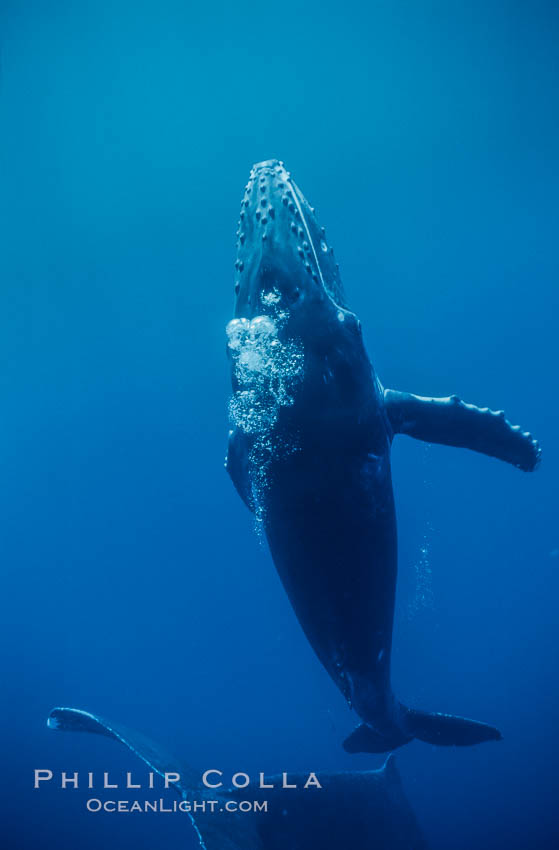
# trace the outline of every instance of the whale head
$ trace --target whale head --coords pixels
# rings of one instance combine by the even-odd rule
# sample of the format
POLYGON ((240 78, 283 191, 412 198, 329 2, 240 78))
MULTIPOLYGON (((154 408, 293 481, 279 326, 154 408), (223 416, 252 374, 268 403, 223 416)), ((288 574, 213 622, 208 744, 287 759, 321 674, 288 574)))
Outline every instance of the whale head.
POLYGON ((345 299, 339 269, 323 228, 319 226, 315 212, 280 161, 269 160, 253 165, 242 202, 237 237, 237 255, 235 265, 235 317, 251 319, 257 316, 282 313, 292 325, 317 321, 319 316, 335 315, 346 310, 345 299))
POLYGON ((345 416, 349 420, 362 415, 374 393, 371 366, 365 350, 359 319, 347 308, 338 266, 323 229, 318 223, 315 212, 280 161, 270 160, 253 165, 242 202, 238 233, 235 284, 235 316, 227 325, 227 350, 232 369, 233 396, 230 407, 231 421, 245 433, 269 434, 278 422, 291 417, 299 422, 316 417, 320 409, 323 422, 345 416))

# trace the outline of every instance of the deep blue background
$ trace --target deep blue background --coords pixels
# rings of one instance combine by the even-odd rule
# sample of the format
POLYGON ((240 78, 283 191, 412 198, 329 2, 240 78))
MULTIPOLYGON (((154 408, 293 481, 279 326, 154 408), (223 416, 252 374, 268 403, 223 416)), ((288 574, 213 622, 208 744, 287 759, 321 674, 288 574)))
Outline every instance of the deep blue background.
POLYGON ((2 413, 0 505, 3 817, 10 849, 195 846, 184 816, 88 816, 80 792, 32 791, 32 768, 134 770, 134 760, 110 742, 47 732, 46 714, 56 703, 88 708, 141 729, 197 766, 257 770, 375 767, 381 758, 345 756, 339 744, 355 720, 305 642, 264 548, 223 470, 228 382, 223 326, 231 316, 235 225, 241 193, 252 161, 281 156, 318 212, 336 248, 351 306, 361 317, 370 352, 384 384, 425 394, 460 393, 466 400, 499 408, 541 438, 545 461, 534 476, 464 451, 398 440, 393 453, 399 523, 400 573, 393 662, 397 696, 419 707, 468 715, 500 726, 505 741, 464 750, 442 750, 415 742, 397 754, 406 789, 434 849, 553 847, 557 839, 557 628, 559 537, 557 526, 558 109, 558 21, 554 2, 308 2, 195 4, 184 2, 3 2, 1 18, 0 392, 2 413))

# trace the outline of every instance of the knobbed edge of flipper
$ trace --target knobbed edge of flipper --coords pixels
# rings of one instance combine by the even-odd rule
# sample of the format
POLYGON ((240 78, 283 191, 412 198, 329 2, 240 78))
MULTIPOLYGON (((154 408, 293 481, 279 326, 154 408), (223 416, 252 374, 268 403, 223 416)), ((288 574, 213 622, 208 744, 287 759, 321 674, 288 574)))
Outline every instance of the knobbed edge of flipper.
POLYGON ((454 405, 462 406, 467 411, 474 411, 477 416, 489 417, 489 421, 500 423, 503 427, 503 436, 514 435, 518 440, 518 449, 522 448, 518 462, 496 453, 492 455, 498 458, 510 463, 523 471, 534 471, 541 463, 542 450, 538 440, 528 431, 523 430, 520 425, 513 425, 506 417, 504 410, 493 410, 488 407, 481 408, 463 401, 459 396, 454 394, 450 398, 450 402, 454 405))
POLYGON ((427 442, 469 449, 501 459, 524 471, 534 471, 541 461, 541 449, 538 441, 527 431, 509 421, 502 410, 495 411, 487 407, 481 408, 463 401, 457 394, 442 398, 424 397, 389 389, 384 389, 385 408, 393 434, 402 433, 427 442))

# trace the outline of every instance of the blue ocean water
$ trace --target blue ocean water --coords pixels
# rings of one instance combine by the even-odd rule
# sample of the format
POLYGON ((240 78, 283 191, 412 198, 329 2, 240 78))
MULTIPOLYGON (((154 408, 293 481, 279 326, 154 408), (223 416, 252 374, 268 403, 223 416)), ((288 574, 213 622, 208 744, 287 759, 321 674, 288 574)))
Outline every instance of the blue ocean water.
POLYGON ((1 487, 3 848, 33 848, 197 846, 185 817, 87 814, 84 791, 33 788, 33 769, 135 771, 134 760, 108 741, 48 732, 45 718, 55 704, 90 709, 144 731, 195 766, 252 771, 376 768, 382 757, 346 755, 339 744, 356 722, 302 635, 264 545, 223 469, 229 388, 224 329, 232 314, 235 229, 242 189, 253 161, 280 156, 320 214, 339 259, 350 306, 361 318, 369 351, 384 385, 428 395, 458 393, 468 401, 501 409, 541 439, 542 467, 530 476, 484 456, 399 438, 392 454, 399 527, 400 566, 394 646, 394 685, 400 699, 424 709, 464 714, 499 726, 504 741, 457 751, 414 742, 397 753, 398 766, 411 803, 433 849, 556 847, 557 839, 557 614, 559 542, 557 523, 557 367, 558 19, 554 3, 375 2, 199 5, 185 2, 4 2, 1 7, 0 140, 1 168, 1 487))

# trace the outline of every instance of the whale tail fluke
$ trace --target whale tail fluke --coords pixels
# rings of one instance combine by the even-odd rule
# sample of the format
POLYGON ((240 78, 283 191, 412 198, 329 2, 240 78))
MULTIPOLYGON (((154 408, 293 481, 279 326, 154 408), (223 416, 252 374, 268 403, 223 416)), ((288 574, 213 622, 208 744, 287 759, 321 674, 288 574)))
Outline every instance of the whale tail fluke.
POLYGON ((493 740, 501 740, 502 736, 499 730, 487 724, 462 717, 447 714, 423 712, 401 706, 403 712, 406 732, 395 725, 393 732, 385 734, 376 731, 366 723, 359 725, 343 742, 344 749, 351 753, 381 753, 391 751, 409 742, 415 738, 434 745, 443 746, 469 746, 493 740))
POLYGON ((394 732, 390 734, 383 734, 376 731, 366 723, 361 723, 343 742, 343 747, 346 752, 351 753, 385 753, 390 752, 412 740, 414 736, 405 734, 399 729, 395 727, 394 732))
POLYGON ((413 737, 428 743, 441 746, 469 746, 493 740, 502 740, 502 735, 498 729, 490 725, 463 717, 446 714, 425 712, 412 709, 406 709, 406 725, 413 737))

